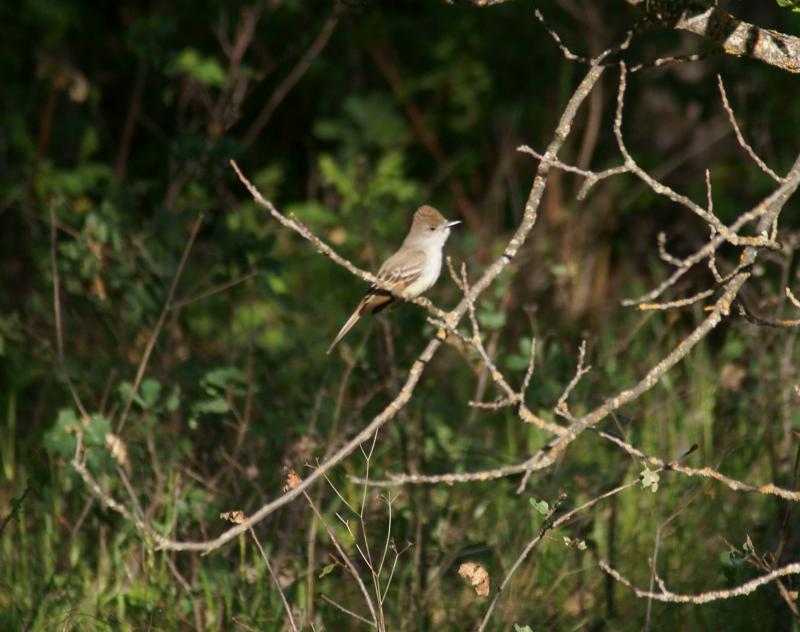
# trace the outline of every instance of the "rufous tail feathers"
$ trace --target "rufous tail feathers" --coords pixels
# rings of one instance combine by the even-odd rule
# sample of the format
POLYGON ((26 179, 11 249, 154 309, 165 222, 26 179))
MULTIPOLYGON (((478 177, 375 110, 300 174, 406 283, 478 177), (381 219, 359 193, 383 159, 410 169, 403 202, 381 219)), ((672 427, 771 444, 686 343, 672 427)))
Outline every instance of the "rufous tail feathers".
POLYGON ((387 292, 378 290, 370 290, 357 307, 342 327, 325 354, 330 354, 334 348, 347 334, 355 325, 366 312, 377 313, 381 311, 396 300, 395 297, 387 292))

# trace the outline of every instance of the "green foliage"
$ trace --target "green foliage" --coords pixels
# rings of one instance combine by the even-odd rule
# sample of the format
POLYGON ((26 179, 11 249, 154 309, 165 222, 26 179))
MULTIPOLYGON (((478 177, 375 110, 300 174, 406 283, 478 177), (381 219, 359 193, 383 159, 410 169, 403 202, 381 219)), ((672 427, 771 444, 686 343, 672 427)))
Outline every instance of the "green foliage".
POLYGON ((654 493, 658 491, 660 476, 657 472, 653 471, 646 467, 640 472, 641 484, 644 489, 649 489, 654 493))
POLYGON ((112 462, 110 453, 105 449, 107 436, 111 431, 111 426, 109 420, 98 414, 90 415, 88 419, 84 421, 80 419, 73 409, 61 409, 51 429, 46 433, 43 443, 44 448, 52 455, 69 461, 76 456, 77 439, 80 431, 82 438, 82 448, 88 456, 88 464, 94 469, 102 470, 110 466, 112 462))
POLYGON ((538 500, 531 498, 529 500, 531 505, 536 512, 543 516, 547 515, 550 510, 549 504, 544 500, 538 500))
POLYGON ((225 72, 217 60, 209 56, 204 56, 195 49, 188 48, 177 53, 166 69, 167 75, 174 75, 185 74, 199 83, 207 87, 221 88, 226 80, 225 72))
POLYGON ((786 8, 791 8, 792 12, 800 13, 800 0, 776 0, 777 4, 781 7, 786 8))

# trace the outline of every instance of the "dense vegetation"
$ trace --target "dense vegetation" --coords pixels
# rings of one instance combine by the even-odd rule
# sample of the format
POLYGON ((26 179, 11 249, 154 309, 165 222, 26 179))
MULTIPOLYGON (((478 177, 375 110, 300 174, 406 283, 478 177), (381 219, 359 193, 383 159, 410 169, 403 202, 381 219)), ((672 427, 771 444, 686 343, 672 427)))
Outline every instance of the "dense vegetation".
MULTIPOLYGON (((800 559, 795 502, 654 468, 593 431, 581 434, 552 466, 533 473, 522 494, 519 474, 481 482, 370 487, 355 479, 402 473, 435 474, 486 470, 523 462, 551 437, 520 418, 517 406, 475 407, 501 395, 477 353, 453 336, 427 365, 411 400, 379 433, 300 497, 209 555, 159 549, 145 530, 98 499, 74 465, 76 450, 102 491, 164 538, 207 541, 230 527, 219 514, 239 510, 248 515, 282 492, 289 468, 305 477, 387 407, 436 328, 414 304, 362 322, 330 357, 324 350, 367 286, 282 225, 252 199, 228 164, 232 158, 281 213, 299 219, 352 263, 373 271, 400 244, 416 206, 430 204, 463 223, 446 250, 473 282, 503 252, 522 215, 539 161, 516 148, 523 143, 543 152, 587 65, 567 59, 532 12, 535 5, 572 52, 590 57, 619 42, 642 16, 635 3, 583 0, 513 1, 490 7, 426 2, 115 2, 29 0, 0 8, 0 556, 0 630, 289 629, 278 583, 300 627, 331 630, 368 628, 341 608, 372 620, 364 597, 331 540, 330 528, 376 601, 373 573, 388 547, 379 581, 387 630, 466 630, 481 620, 489 604, 457 572, 462 561, 485 566, 493 593, 529 540, 547 531, 504 589, 486 629, 796 629, 797 579, 791 575, 742 597, 700 605, 641 600, 597 566, 604 559, 641 589, 654 589, 648 558, 672 591, 689 594, 735 586, 800 559), (545 522, 640 476, 638 482, 549 531, 545 522)), ((534 348, 536 364, 525 399, 535 416, 567 425, 553 410, 575 372, 582 339, 592 368, 569 394, 569 415, 579 417, 638 381, 705 319, 714 297, 680 309, 644 311, 620 303, 657 285, 672 269, 659 255, 660 231, 672 256, 685 257, 709 240, 707 224, 627 173, 600 181, 579 201, 583 177, 553 168, 529 240, 475 305, 485 348, 515 389, 522 383, 534 348)), ((701 38, 664 27, 640 30, 588 96, 558 157, 565 163, 599 171, 622 163, 613 130, 621 58, 630 67, 624 117, 625 142, 639 166, 703 206, 710 168, 715 216, 728 225, 777 188, 740 147, 719 96, 718 72, 747 141, 775 172, 786 175, 800 150, 797 76, 759 60, 723 54, 701 38), (696 52, 702 59, 652 68, 653 59, 696 52)), ((764 326, 734 310, 656 385, 594 427, 652 456, 718 472, 749 484, 797 488, 800 421, 796 329, 764 326)), ((779 249, 765 250, 740 294, 742 305, 766 320, 798 318, 783 288, 800 289, 794 253, 800 242, 797 200, 790 198, 779 222, 779 249)), ((800 33, 800 17, 785 3, 727 3, 739 18, 789 34, 800 33)), ((681 278, 666 298, 681 299, 715 284, 704 263, 681 278)), ((463 294, 446 270, 428 297, 444 310, 463 294)), ((716 258, 723 274, 736 266, 739 251, 725 244, 716 258)))

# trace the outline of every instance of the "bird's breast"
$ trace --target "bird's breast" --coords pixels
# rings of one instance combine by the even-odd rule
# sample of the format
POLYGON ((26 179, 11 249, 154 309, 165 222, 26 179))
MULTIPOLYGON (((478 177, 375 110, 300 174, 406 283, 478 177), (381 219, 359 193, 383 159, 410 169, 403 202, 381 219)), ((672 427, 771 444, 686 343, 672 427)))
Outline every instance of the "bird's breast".
POLYGON ((416 298, 422 294, 435 284, 440 274, 442 263, 442 253, 439 248, 434 252, 430 252, 426 253, 426 260, 421 273, 417 279, 405 288, 404 294, 410 298, 416 298))

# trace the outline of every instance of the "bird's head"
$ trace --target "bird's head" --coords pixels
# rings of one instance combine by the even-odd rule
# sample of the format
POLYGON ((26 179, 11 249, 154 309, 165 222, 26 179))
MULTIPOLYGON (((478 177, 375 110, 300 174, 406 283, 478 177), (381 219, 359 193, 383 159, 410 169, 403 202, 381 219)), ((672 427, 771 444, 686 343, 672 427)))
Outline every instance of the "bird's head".
POLYGON ((408 238, 416 242, 429 243, 433 243, 442 246, 449 236, 451 228, 461 223, 460 221, 449 221, 436 209, 431 206, 423 205, 415 212, 408 238))

